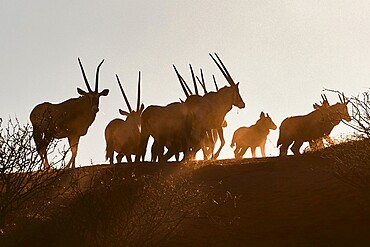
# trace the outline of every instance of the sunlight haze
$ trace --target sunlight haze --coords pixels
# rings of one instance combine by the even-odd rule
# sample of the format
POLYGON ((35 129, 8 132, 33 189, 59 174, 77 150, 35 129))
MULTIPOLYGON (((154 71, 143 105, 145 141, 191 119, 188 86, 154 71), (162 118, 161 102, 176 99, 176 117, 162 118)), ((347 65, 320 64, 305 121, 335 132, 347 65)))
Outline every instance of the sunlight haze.
MULTIPOLYGON (((240 83, 240 93, 246 105, 244 109, 233 108, 226 116, 228 124, 224 131, 226 143, 219 158, 234 158, 230 143, 233 133, 239 126, 249 126, 257 121, 261 111, 268 113, 277 126, 288 116, 307 114, 313 110, 312 103, 319 103, 324 87, 344 92, 346 96, 357 95, 369 88, 370 68, 370 1, 323 1, 305 0, 291 1, 158 1, 91 1, 6 1, 0 2, 0 49, 1 91, 0 116, 5 120, 17 117, 22 124, 30 123, 29 114, 36 105, 43 102, 58 103, 73 97, 78 97, 77 88, 86 89, 77 60, 81 59, 90 82, 94 84, 96 67, 102 59, 106 59, 100 70, 99 90, 110 89, 109 95, 100 99, 100 109, 94 122, 85 136, 81 137, 76 162, 76 166, 105 163, 105 150, 104 129, 113 118, 122 118, 117 109, 127 109, 115 78, 118 73, 132 106, 136 103, 137 78, 139 69, 142 74, 142 102, 147 106, 154 104, 163 105, 185 98, 172 67, 174 63, 187 82, 191 82, 189 62, 199 76, 199 68, 203 69, 208 89, 214 90, 212 74, 216 76, 219 88, 228 84, 208 54, 216 52, 222 59, 235 81, 240 83)), ((278 130, 270 132, 266 146, 266 156, 278 156, 276 145, 278 130)), ((347 133, 352 131, 342 123, 331 133, 334 138, 342 133, 347 133)), ((326 93, 331 104, 340 101, 335 93, 326 93)), ((244 157, 251 157, 249 150, 244 157)), ((260 157, 259 148, 256 155, 260 157)))

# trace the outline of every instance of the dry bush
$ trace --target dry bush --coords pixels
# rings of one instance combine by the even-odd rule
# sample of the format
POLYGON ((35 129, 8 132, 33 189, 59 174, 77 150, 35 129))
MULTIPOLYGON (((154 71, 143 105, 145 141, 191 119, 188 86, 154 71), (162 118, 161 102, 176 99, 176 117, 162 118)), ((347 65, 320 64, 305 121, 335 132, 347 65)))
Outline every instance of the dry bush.
POLYGON ((199 185, 193 184, 188 174, 174 177, 165 177, 161 175, 149 175, 137 177, 133 173, 125 177, 115 169, 101 169, 91 173, 89 179, 76 185, 73 190, 74 198, 66 209, 59 211, 52 224, 56 231, 63 233, 63 238, 59 240, 61 246, 157 246, 163 244, 170 239, 184 220, 198 215, 198 210, 204 203, 207 197, 202 192, 199 185))
POLYGON ((350 97, 349 100, 351 108, 351 115, 352 121, 349 123, 346 124, 348 125, 356 131, 356 133, 359 137, 366 138, 370 138, 370 91, 366 91, 359 95, 350 97))
POLYGON ((332 160, 333 164, 332 170, 334 175, 339 179, 353 186, 369 196, 370 196, 370 139, 351 139, 351 140, 324 150, 322 154, 323 158, 328 158, 332 160))
MULTIPOLYGON (((50 207, 54 198, 58 197, 62 191, 57 186, 64 173, 64 170, 40 170, 42 162, 33 143, 32 136, 32 128, 28 125, 23 126, 16 120, 10 119, 5 127, 0 120, 0 229, 3 234, 12 229, 16 228, 19 223, 28 219, 42 219, 50 207)), ((55 149, 57 143, 53 141, 48 150, 49 153, 55 149)), ((54 164, 62 163, 62 158, 54 164)))
MULTIPOLYGON (((348 98, 351 118, 351 122, 342 122, 350 126, 355 131, 353 136, 349 136, 346 142, 332 147, 323 152, 323 156, 332 159, 334 165, 333 170, 336 177, 360 190, 369 196, 370 196, 370 122, 370 92, 368 91, 356 96, 352 96, 348 98)), ((338 93, 338 91, 330 90, 329 91, 338 93)))

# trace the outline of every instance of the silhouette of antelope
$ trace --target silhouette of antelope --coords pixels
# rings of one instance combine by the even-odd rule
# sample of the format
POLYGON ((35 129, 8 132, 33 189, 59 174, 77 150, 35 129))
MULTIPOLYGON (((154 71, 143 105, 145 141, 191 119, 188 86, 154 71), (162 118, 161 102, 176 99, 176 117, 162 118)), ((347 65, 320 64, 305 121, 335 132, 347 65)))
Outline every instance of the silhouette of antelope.
POLYGON ((126 120, 119 119, 115 119, 110 122, 107 126, 105 130, 106 150, 106 159, 109 160, 110 164, 113 164, 113 156, 114 152, 118 153, 116 157, 117 163, 121 163, 123 156, 126 156, 127 162, 130 163, 132 162, 131 155, 139 155, 140 153, 141 118, 141 115, 144 108, 144 104, 140 104, 140 92, 141 74, 139 71, 137 104, 136 111, 132 110, 130 104, 122 86, 119 79, 118 74, 116 77, 118 84, 120 88, 129 112, 119 109, 120 114, 126 116, 126 120))
MULTIPOLYGON (((201 147, 203 154, 204 160, 208 160, 212 158, 214 155, 214 151, 215 145, 217 141, 219 138, 218 134, 217 129, 209 129, 211 130, 207 130, 203 139, 201 142, 201 147)), ((204 95, 208 94, 208 92, 206 86, 202 69, 200 69, 201 78, 200 80, 198 76, 196 76, 198 82, 201 86, 203 88, 204 94, 204 95)), ((219 89, 214 75, 213 74, 213 79, 216 91, 216 93, 219 89)), ((222 128, 223 128, 227 127, 227 123, 225 119, 222 124, 222 128)), ((196 94, 198 91, 195 82, 194 83, 196 94)), ((194 81, 194 75, 192 69, 191 70, 193 79, 194 81)), ((189 93, 192 94, 190 90, 189 89, 189 93)), ((182 82, 186 85, 185 81, 182 82)), ((197 152, 197 149, 193 151, 197 152)))
MULTIPOLYGON (((171 135, 167 135, 167 138, 163 138, 159 141, 155 139, 151 149, 152 155, 151 161, 154 162, 158 159, 160 162, 163 158, 168 159, 171 157, 167 154, 175 155, 177 161, 179 161, 179 153, 182 152, 185 154, 189 148, 192 148, 192 144, 187 141, 188 146, 184 145, 184 143, 177 136, 171 135), (164 155, 164 147, 168 147, 171 151, 164 155)), ((193 108, 200 104, 199 101, 201 98, 196 84, 195 77, 191 64, 190 67, 191 75, 193 79, 195 93, 194 95, 186 82, 180 74, 174 64, 173 66, 186 97, 186 101, 180 100, 183 105, 184 103, 191 113, 193 108)), ((213 154, 214 147, 218 137, 217 131, 213 129, 214 130, 208 130, 201 143, 201 148, 203 152, 204 159, 209 159, 213 154)), ((203 87, 204 95, 208 93, 205 83, 202 69, 200 69, 202 81, 197 75, 196 77, 199 83, 203 87)), ((193 150, 193 156, 187 158, 189 159, 193 159, 195 154, 198 150, 193 150)), ((226 127, 227 125, 226 121, 224 121, 222 127, 226 127)), ((218 90, 216 82, 215 83, 218 90)))
POLYGON ((210 53, 210 55, 230 85, 222 88, 215 92, 210 92, 203 96, 195 95, 189 95, 184 103, 178 102, 172 103, 166 106, 150 106, 145 109, 142 115, 142 123, 141 148, 142 152, 141 156, 144 158, 149 136, 151 136, 162 145, 166 146, 168 150, 164 158, 165 161, 180 150, 185 150, 185 156, 188 158, 194 157, 196 152, 201 148, 201 143, 205 135, 208 130, 216 129, 221 141, 221 145, 212 158, 217 158, 225 142, 223 135, 222 125, 226 114, 231 110, 233 105, 243 109, 245 105, 239 93, 239 83, 235 83, 221 60, 216 53, 217 61, 210 53))
POLYGON ((347 105, 348 103, 343 94, 339 96, 341 102, 334 105, 329 105, 326 107, 320 107, 317 109, 306 115, 289 117, 284 119, 279 129, 280 129, 279 138, 277 144, 278 148, 280 145, 280 156, 287 155, 287 150, 294 141, 294 145, 290 148, 295 155, 300 154, 299 150, 303 143, 323 138, 329 135, 333 128, 343 120, 349 122, 351 119, 348 112, 347 105))
MULTIPOLYGON (((323 140, 325 140, 331 145, 333 145, 335 143, 329 135, 332 129, 330 131, 329 129, 329 134, 326 135, 322 138, 320 138, 315 140, 309 141, 309 146, 311 150, 315 150, 324 148, 324 144, 323 140)), ((313 106, 314 109, 326 108, 330 106, 330 105, 327 98, 325 94, 322 94, 321 96, 322 98, 322 102, 321 100, 320 104, 314 103, 313 106)), ((333 128, 336 126, 332 126, 333 128)))
POLYGON ((245 104, 239 92, 239 82, 235 83, 227 69, 218 55, 215 53, 217 60, 210 54, 210 56, 222 73, 230 86, 226 86, 220 89, 216 92, 211 92, 203 96, 197 105, 197 107, 192 108, 192 122, 191 141, 194 146, 194 150, 198 150, 207 131, 214 129, 216 130, 220 139, 220 146, 211 159, 217 159, 225 143, 222 124, 223 125, 226 114, 235 106, 242 110, 245 106, 245 104))
POLYGON ((265 147, 267 136, 270 132, 270 130, 275 130, 277 127, 268 114, 261 112, 259 120, 253 125, 249 127, 241 127, 236 130, 233 135, 232 141, 230 146, 232 147, 236 146, 234 152, 235 158, 239 159, 242 158, 246 151, 251 148, 252 157, 256 157, 256 148, 258 147, 260 148, 262 157, 266 157, 265 151, 265 147))
POLYGON ((87 92, 77 87, 77 91, 81 96, 77 98, 72 98, 58 104, 54 104, 47 102, 37 105, 32 111, 30 115, 30 119, 33 126, 33 137, 35 141, 37 150, 43 162, 45 168, 49 168, 49 165, 47 157, 47 148, 52 139, 68 138, 72 156, 66 167, 75 167, 75 160, 77 153, 79 140, 81 136, 84 136, 95 119, 96 115, 99 110, 99 100, 100 96, 108 96, 109 90, 105 88, 102 92, 98 92, 98 83, 100 67, 104 61, 104 58, 98 66, 96 71, 95 90, 92 91, 80 60, 78 57, 78 60, 88 92, 87 92))
POLYGON ((148 140, 151 135, 154 138, 156 147, 152 148, 157 151, 152 156, 152 160, 156 159, 159 154, 160 161, 166 161, 181 150, 186 150, 188 145, 189 122, 188 119, 188 108, 186 103, 175 102, 164 106, 150 105, 142 113, 141 139, 140 143, 141 147, 141 155, 142 159, 144 162, 148 140), (166 146, 168 150, 164 158, 163 156, 163 147, 166 146))
MULTIPOLYGON (((197 86, 195 78, 197 78, 198 83, 200 84, 203 89, 204 95, 208 94, 206 86, 202 69, 200 69, 201 79, 197 76, 195 76, 192 67, 190 63, 190 70, 193 81, 195 93, 194 95, 187 83, 180 74, 174 64, 173 66, 186 97, 186 103, 188 103, 190 108, 190 112, 194 112, 194 108, 201 106, 201 100, 202 96, 200 96, 197 86)), ((193 150, 191 159, 195 157, 196 152, 202 149, 204 159, 207 160, 211 158, 214 154, 214 150, 215 144, 218 138, 218 134, 216 129, 207 130, 197 150, 193 150)), ((224 119, 222 127, 227 127, 227 122, 224 119)), ((218 92, 217 83, 214 78, 215 85, 218 92)), ((193 146, 190 142, 190 148, 193 148, 193 146)))

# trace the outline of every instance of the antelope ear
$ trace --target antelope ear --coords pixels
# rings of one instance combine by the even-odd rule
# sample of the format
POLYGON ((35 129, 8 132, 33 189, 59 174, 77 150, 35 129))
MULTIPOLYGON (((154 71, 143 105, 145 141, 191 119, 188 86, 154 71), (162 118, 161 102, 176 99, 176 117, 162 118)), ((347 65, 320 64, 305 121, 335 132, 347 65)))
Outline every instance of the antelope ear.
POLYGON ((266 117, 265 116, 263 112, 262 111, 260 114, 260 118, 266 117))
POLYGON ((108 89, 104 89, 100 94, 100 96, 107 96, 109 92, 109 90, 108 89))
POLYGON ((269 115, 270 114, 266 113, 266 117, 269 117, 269 115))
POLYGON ((119 109, 119 113, 122 115, 127 116, 129 116, 129 113, 126 111, 119 109))
POLYGON ((83 96, 89 94, 83 90, 79 88, 77 88, 78 95, 79 94, 83 96))

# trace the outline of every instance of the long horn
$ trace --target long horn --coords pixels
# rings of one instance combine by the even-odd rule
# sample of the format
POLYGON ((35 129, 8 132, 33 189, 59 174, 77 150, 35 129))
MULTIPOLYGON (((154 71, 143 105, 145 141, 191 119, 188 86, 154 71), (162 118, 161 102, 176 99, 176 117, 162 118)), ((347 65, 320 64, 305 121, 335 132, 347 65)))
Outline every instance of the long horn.
POLYGON ((93 92, 92 91, 87 78, 83 68, 83 66, 81 62, 80 58, 78 58, 79 65, 82 72, 85 83, 89 92, 93 92))
POLYGON ((231 76, 227 70, 225 66, 219 57, 216 53, 214 53, 217 58, 219 62, 217 62, 215 58, 211 55, 213 54, 209 54, 218 67, 220 69, 224 76, 226 78, 230 85, 235 85, 235 84, 231 76))
POLYGON ((344 93, 340 93, 339 96, 341 104, 342 103, 346 103, 346 99, 344 95, 344 93))
POLYGON ((187 84, 185 83, 184 85, 184 80, 180 74, 179 73, 175 65, 173 63, 173 67, 175 71, 180 82, 180 84, 184 92, 186 97, 189 97, 190 95, 191 94, 192 94, 190 90, 188 87, 189 90, 189 91, 188 91, 187 89, 187 84), (190 94, 189 93, 189 92, 190 91, 190 94))
POLYGON ((118 75, 116 73, 116 78, 118 83, 123 96, 125 100, 125 101, 130 113, 132 112, 132 109, 129 103, 128 99, 126 95, 119 79, 118 75))
POLYGON ((96 74, 95 87, 95 92, 98 92, 98 87, 99 73, 100 67, 104 61, 104 58, 100 63, 97 68, 96 74))
POLYGON ((201 77, 203 86, 204 86, 205 93, 207 93, 207 91, 204 77, 202 69, 200 69, 201 77))
POLYGON ((140 93, 141 87, 140 89, 141 85, 141 71, 139 71, 138 84, 138 89, 137 104, 137 110, 136 110, 138 113, 140 106, 140 93))
POLYGON ((203 87, 205 95, 207 92, 208 94, 206 87, 205 81, 202 69, 200 69, 202 83, 202 87, 203 87))
POLYGON ((207 91, 204 84, 202 82, 197 75, 196 78, 200 85, 202 86, 202 87, 205 95, 207 92, 207 91))
POLYGON ((180 76, 182 80, 182 82, 186 88, 190 95, 194 95, 193 94, 190 88, 184 79, 180 76))
POLYGON ((195 94, 198 95, 199 95, 199 94, 196 81, 193 69, 192 68, 191 64, 189 64, 190 69, 192 77, 194 87, 195 91, 195 94))
POLYGON ((324 103, 324 101, 328 102, 328 100, 325 94, 322 94, 321 96, 323 100, 324 103))
POLYGON ((216 90, 217 92, 219 89, 214 75, 212 75, 213 77, 213 79, 216 90))

